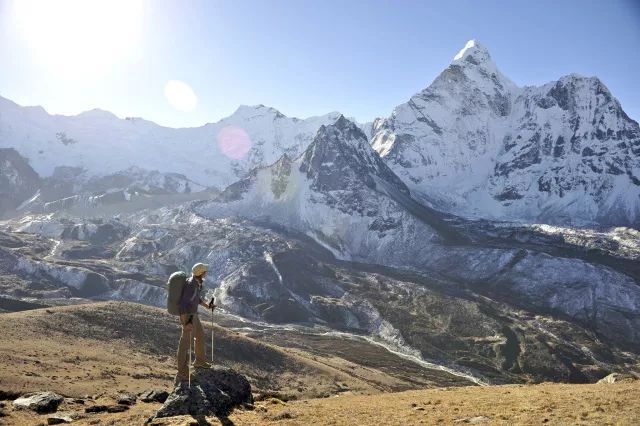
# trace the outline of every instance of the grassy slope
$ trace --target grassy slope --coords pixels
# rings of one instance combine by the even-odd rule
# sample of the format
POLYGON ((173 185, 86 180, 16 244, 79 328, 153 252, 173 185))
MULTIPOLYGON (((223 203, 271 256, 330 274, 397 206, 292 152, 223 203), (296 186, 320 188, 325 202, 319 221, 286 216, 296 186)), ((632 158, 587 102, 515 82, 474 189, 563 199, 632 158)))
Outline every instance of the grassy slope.
POLYGON ((254 411, 237 411, 229 417, 236 425, 291 424, 343 425, 364 424, 386 425, 479 423, 484 424, 512 424, 633 425, 640 424, 640 382, 631 383, 576 385, 554 384, 528 385, 507 385, 487 387, 467 387, 447 388, 374 395, 356 395, 283 403, 275 401, 266 401, 258 403, 254 411))
MULTIPOLYGON (((454 387, 393 393, 380 393, 380 383, 387 383, 389 388, 405 385, 398 377, 335 357, 320 357, 300 349, 286 350, 216 327, 216 356, 218 362, 235 368, 249 376, 256 392, 278 394, 280 399, 270 398, 257 402, 255 411, 235 411, 229 419, 237 425, 281 422, 295 424, 445 424, 481 416, 491 424, 539 424, 547 422, 554 424, 638 424, 640 420, 640 382, 615 384, 579 385, 545 384, 532 386, 454 387), (337 394, 341 396, 322 398, 316 396, 337 394), (288 402, 280 400, 288 397, 299 398, 288 402)), ((0 314, 0 390, 22 392, 52 390, 69 397, 93 396, 82 405, 67 400, 59 411, 83 411, 85 406, 96 404, 113 404, 115 393, 122 391, 137 392, 151 388, 169 388, 174 371, 173 355, 178 336, 175 319, 159 309, 121 302, 100 303, 0 314)), ((98 419, 103 424, 141 424, 159 408, 159 404, 139 403, 126 412, 115 414, 95 414, 74 424, 90 424, 98 419)), ((29 424, 46 423, 46 416, 14 411, 7 400, 4 410, 8 416, 0 419, 0 424, 29 424)), ((185 417, 168 420, 164 424, 190 424, 194 419, 185 417)), ((211 424, 219 424, 219 419, 210 418, 211 424)))
MULTIPOLYGON (((136 392, 155 387, 170 388, 175 371, 174 355, 179 337, 179 329, 175 318, 156 308, 124 302, 98 303, 0 314, 0 328, 3 332, 0 341, 0 382, 4 391, 28 392, 49 389, 74 397, 112 392, 118 389, 136 392)), ((367 383, 311 358, 308 354, 284 350, 215 326, 215 362, 238 370, 249 377, 256 392, 274 392, 292 398, 319 396, 336 392, 345 382, 352 389, 362 392, 372 392, 376 389, 367 383)), ((210 353, 210 326, 208 320, 205 325, 207 340, 207 357, 210 353)))

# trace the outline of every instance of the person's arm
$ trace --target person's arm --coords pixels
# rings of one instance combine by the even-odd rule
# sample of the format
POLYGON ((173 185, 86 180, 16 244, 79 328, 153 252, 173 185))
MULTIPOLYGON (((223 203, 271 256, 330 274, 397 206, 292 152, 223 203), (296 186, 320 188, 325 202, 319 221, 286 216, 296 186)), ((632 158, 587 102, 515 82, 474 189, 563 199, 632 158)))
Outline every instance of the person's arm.
POLYGON ((215 309, 216 305, 214 305, 213 300, 213 298, 210 303, 205 302, 201 297, 200 299, 200 305, 206 308, 207 309, 211 309, 211 310, 215 309))
POLYGON ((198 289, 199 305, 209 310, 210 308, 211 310, 215 309, 215 305, 213 303, 213 297, 210 303, 208 303, 202 298, 201 293, 203 289, 203 285, 199 283, 198 289))

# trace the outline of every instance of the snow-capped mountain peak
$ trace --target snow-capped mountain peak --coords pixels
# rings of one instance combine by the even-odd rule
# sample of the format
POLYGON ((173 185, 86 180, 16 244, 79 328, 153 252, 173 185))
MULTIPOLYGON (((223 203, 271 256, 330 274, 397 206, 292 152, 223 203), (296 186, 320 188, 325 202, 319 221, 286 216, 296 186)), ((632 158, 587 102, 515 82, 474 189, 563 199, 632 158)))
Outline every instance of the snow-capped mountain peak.
POLYGON ((312 187, 319 190, 342 190, 347 189, 358 182, 362 182, 370 188, 376 189, 376 180, 381 178, 397 190, 408 194, 408 189, 395 175, 374 151, 369 144, 366 136, 358 126, 341 115, 333 125, 321 126, 313 142, 303 155, 300 170, 306 174, 313 182, 312 187))
POLYGON ((275 118, 284 118, 285 116, 281 112, 274 108, 260 104, 252 106, 246 105, 240 105, 236 110, 231 116, 232 117, 238 119, 250 119, 259 116, 269 116, 275 118))
POLYGON ((473 39, 456 56, 454 60, 428 87, 394 110, 391 116, 376 128, 371 144, 392 169, 408 185, 415 196, 430 204, 453 213, 484 217, 550 221, 558 223, 583 223, 632 224, 640 221, 640 127, 624 113, 619 103, 598 78, 571 74, 539 87, 518 87, 498 71, 486 48, 473 39))
POLYGON ((472 40, 474 39, 468 41, 464 47, 459 51, 453 59, 454 64, 459 61, 476 62, 485 62, 492 61, 488 50, 480 43, 476 40, 472 40), (469 60, 466 58, 472 58, 469 60))
POLYGON ((313 141, 301 156, 292 161, 286 155, 271 166, 254 170, 248 177, 229 186, 216 200, 199 204, 196 210, 207 217, 240 216, 278 224, 306 233, 341 258, 360 259, 382 258, 399 255, 400 248, 390 234, 406 233, 421 244, 441 239, 439 233, 417 217, 423 207, 414 205, 414 213, 410 213, 405 206, 411 204, 409 190, 373 150, 361 128, 341 115, 335 123, 321 126, 313 141), (368 235, 372 230, 376 237, 368 235))
POLYGON ((325 125, 321 126, 313 142, 313 148, 306 152, 317 157, 316 151, 320 149, 327 150, 355 152, 363 158, 366 162, 371 163, 375 154, 370 148, 365 135, 361 129, 342 115, 336 121, 336 122, 330 125, 325 125))
POLYGON ((469 40, 453 59, 448 70, 461 72, 468 79, 475 81, 480 89, 488 93, 492 92, 496 89, 501 92, 509 91, 514 92, 518 90, 517 86, 510 80, 500 72, 486 47, 476 40, 469 40))

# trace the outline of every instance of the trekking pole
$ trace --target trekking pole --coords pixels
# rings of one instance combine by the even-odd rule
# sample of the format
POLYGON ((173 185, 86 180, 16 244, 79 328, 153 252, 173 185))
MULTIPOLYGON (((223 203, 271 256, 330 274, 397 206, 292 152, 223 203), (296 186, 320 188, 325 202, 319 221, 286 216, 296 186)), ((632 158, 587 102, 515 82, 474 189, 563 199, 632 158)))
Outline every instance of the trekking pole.
POLYGON ((213 314, 215 298, 213 296, 210 302, 211 312, 211 361, 213 365, 214 359, 214 340, 213 319, 213 314))
POLYGON ((188 367, 188 371, 189 375, 188 382, 189 390, 191 387, 191 372, 192 352, 192 334, 190 330, 189 332, 189 352, 188 367))

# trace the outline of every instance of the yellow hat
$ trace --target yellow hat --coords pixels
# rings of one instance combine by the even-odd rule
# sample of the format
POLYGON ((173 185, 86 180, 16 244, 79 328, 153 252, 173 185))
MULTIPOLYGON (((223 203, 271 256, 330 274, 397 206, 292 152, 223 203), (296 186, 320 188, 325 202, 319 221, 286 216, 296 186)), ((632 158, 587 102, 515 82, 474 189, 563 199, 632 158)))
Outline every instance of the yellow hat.
POLYGON ((207 272, 209 268, 208 265, 202 263, 198 263, 192 266, 192 274, 195 276, 200 276, 207 272))

